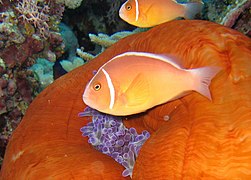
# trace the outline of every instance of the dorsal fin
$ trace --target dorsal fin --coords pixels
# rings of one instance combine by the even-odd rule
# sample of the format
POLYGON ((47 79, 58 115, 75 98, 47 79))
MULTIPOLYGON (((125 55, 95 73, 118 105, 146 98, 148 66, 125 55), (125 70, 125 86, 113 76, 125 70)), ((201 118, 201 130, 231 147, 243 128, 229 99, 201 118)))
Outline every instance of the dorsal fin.
POLYGON ((120 57, 129 56, 139 56, 152 58, 166 62, 170 64, 179 69, 183 69, 182 63, 181 62, 178 58, 173 55, 165 54, 157 54, 145 52, 126 52, 124 53, 123 53, 117 56, 116 56, 111 60, 114 60, 120 57))
POLYGON ((174 56, 175 55, 165 54, 156 54, 163 58, 163 61, 165 61, 180 69, 184 69, 184 65, 183 67, 181 60, 174 56))

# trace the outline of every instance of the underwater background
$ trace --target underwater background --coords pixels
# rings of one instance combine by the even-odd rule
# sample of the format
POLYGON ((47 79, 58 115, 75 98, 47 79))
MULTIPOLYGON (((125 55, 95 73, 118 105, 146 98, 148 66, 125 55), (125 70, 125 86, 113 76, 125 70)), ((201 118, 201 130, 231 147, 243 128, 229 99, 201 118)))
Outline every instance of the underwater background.
MULTIPOLYGON (((2 162, 6 146, 12 133, 19 124, 29 105, 32 101, 42 90, 56 79, 75 68, 86 63, 109 47, 120 39, 131 34, 149 30, 147 29, 137 28, 128 24, 119 18, 118 13, 119 8, 125 1, 119 0, 115 1, 109 0, 90 1, 80 0, 0 0, 0 134, 0 165, 2 162)), ((218 23, 237 30, 250 37, 251 37, 251 0, 225 0, 221 1, 213 0, 203 1, 204 5, 202 13, 195 18, 202 19, 218 23)), ((177 1, 182 3, 188 1, 177 1)))

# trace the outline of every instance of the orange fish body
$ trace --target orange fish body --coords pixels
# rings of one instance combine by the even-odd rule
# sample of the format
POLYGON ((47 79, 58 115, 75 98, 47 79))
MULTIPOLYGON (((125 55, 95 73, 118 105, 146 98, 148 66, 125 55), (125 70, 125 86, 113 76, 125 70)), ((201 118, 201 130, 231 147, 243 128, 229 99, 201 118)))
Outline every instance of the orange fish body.
POLYGON ((184 69, 173 61, 173 59, 166 56, 155 54, 139 52, 128 52, 117 56, 110 60, 109 62, 102 66, 87 86, 83 96, 83 100, 87 105, 104 113, 116 115, 128 115, 142 112, 155 106, 178 98, 185 95, 190 91, 194 90, 202 94, 210 99, 211 98, 208 86, 211 80, 219 70, 219 68, 213 67, 207 67, 188 70, 184 69))
POLYGON ((179 17, 183 17, 188 19, 192 19, 197 13, 201 11, 202 5, 203 4, 198 2, 193 3, 181 4, 178 3, 174 0, 127 0, 121 7, 119 12, 119 16, 124 20, 130 24, 140 27, 150 27, 169 21, 173 20, 179 17))

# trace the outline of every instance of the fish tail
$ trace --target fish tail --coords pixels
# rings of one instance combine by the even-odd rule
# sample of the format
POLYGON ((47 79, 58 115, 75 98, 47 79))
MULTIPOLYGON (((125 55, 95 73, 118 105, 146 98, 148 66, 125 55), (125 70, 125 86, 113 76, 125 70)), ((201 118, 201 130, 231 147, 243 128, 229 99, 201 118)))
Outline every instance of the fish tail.
POLYGON ((195 79, 194 83, 196 83, 193 86, 195 91, 199 92, 201 94, 211 100, 212 100, 211 95, 209 88, 211 81, 221 69, 220 67, 204 67, 195 69, 188 70, 193 74, 195 79))
POLYGON ((194 19, 195 15, 201 12, 202 11, 203 3, 204 2, 192 2, 184 4, 185 8, 185 13, 184 18, 187 19, 194 19))

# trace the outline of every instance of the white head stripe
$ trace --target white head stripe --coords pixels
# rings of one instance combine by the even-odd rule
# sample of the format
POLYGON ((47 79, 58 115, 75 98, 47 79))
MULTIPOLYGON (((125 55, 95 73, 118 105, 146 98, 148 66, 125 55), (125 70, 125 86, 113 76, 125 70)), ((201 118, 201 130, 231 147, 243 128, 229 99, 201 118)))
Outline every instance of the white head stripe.
POLYGON ((114 105, 115 99, 115 90, 111 79, 108 73, 102 68, 102 71, 105 75, 108 85, 110 93, 110 103, 109 108, 112 109, 114 105))
POLYGON ((138 0, 135 0, 136 8, 136 19, 134 20, 138 21, 139 15, 139 9, 138 0))

